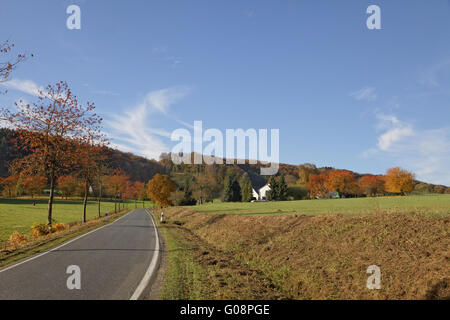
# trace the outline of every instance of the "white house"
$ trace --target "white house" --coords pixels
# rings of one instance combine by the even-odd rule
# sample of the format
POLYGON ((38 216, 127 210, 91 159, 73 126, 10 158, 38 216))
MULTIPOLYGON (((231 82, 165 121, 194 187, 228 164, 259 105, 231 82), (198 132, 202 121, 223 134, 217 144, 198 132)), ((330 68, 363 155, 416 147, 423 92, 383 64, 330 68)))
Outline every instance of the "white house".
POLYGON ((256 199, 257 200, 259 200, 259 196, 258 191, 257 193, 253 187, 252 190, 252 197, 256 199))
POLYGON ((270 191, 271 189, 269 184, 266 184, 266 185, 259 189, 259 199, 257 200, 266 200, 267 197, 266 196, 267 191, 270 191))

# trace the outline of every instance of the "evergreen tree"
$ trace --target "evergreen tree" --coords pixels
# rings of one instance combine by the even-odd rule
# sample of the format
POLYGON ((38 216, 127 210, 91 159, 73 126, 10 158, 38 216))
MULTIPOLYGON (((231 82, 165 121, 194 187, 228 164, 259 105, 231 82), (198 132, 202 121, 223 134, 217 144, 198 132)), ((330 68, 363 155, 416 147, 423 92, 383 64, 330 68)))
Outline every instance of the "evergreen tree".
POLYGON ((238 181, 235 179, 233 179, 232 188, 232 200, 230 201, 237 202, 241 202, 241 188, 238 181))
POLYGON ((243 202, 247 202, 251 201, 253 195, 252 194, 252 185, 247 173, 244 173, 240 180, 241 196, 242 203, 243 202))
POLYGON ((288 187, 285 181, 284 175, 280 175, 282 176, 278 179, 277 186, 277 198, 276 200, 280 201, 284 201, 287 199, 288 187))
POLYGON ((270 190, 266 192, 266 200, 270 201, 274 201, 276 199, 277 191, 277 183, 275 178, 273 177, 275 176, 271 176, 269 179, 268 183, 270 187, 270 190))
POLYGON ((223 193, 223 197, 222 197, 224 202, 232 202, 233 200, 233 178, 231 175, 227 175, 225 178, 224 188, 223 193))

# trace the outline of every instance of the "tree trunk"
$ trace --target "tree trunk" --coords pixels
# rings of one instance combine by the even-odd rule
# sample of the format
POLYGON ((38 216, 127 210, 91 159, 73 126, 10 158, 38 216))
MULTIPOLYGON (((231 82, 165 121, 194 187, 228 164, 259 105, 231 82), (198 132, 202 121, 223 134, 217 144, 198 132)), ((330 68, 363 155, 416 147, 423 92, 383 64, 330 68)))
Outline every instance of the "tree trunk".
POLYGON ((88 184, 88 180, 86 178, 85 183, 85 188, 83 204, 83 223, 87 222, 86 221, 86 215, 87 203, 89 188, 88 184))
POLYGON ((52 224, 52 209, 54 196, 55 182, 55 176, 52 174, 50 178, 50 192, 48 204, 48 225, 51 226, 52 224))
POLYGON ((100 219, 101 215, 101 205, 102 189, 102 185, 100 182, 99 189, 98 204, 98 216, 100 219))
POLYGON ((117 213, 117 200, 115 197, 114 202, 115 209, 114 207, 114 213, 117 213))

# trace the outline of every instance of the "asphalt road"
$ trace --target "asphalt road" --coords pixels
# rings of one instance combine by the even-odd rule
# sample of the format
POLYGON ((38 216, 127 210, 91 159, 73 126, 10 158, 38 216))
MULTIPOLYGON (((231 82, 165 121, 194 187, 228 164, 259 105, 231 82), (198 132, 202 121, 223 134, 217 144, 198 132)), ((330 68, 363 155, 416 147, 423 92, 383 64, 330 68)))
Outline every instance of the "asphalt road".
POLYGON ((85 299, 130 299, 146 273, 155 252, 156 237, 152 220, 143 208, 132 212, 110 224, 63 246, 55 249, 43 255, 12 267, 0 268, 0 299, 68 299, 72 300, 85 299), (72 274, 66 274, 67 268, 72 265, 79 266, 81 273, 80 281, 81 289, 68 290, 67 281, 72 274))

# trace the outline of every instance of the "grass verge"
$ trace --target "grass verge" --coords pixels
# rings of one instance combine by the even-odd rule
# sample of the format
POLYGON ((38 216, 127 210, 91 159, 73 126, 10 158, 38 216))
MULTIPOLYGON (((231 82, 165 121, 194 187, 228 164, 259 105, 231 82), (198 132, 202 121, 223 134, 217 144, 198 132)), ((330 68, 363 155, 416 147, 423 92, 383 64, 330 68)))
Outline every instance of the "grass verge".
POLYGON ((153 215, 164 240, 167 259, 167 265, 162 289, 158 299, 167 300, 243 299, 253 299, 257 300, 286 298, 270 279, 265 278, 262 272, 245 265, 233 258, 231 254, 221 251, 210 245, 185 228, 177 220, 169 220, 160 224, 157 211, 153 215))

